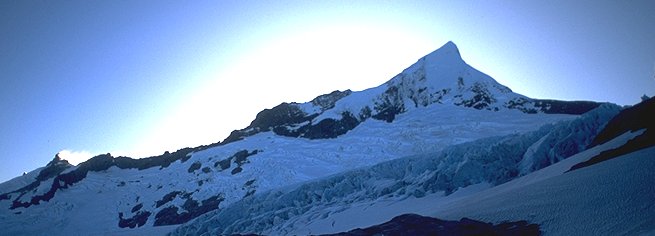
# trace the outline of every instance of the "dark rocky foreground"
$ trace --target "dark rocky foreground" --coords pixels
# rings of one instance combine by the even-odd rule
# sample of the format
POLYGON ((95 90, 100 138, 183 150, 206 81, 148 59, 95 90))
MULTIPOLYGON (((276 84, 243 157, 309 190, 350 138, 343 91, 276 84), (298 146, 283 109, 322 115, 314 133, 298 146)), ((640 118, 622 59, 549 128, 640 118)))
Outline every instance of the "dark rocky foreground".
POLYGON ((458 221, 449 221, 412 214, 406 214, 395 217, 386 223, 362 229, 358 228, 351 231, 328 235, 338 236, 363 235, 453 235, 457 236, 476 235, 486 235, 490 236, 499 235, 540 235, 539 225, 535 224, 530 224, 526 221, 508 222, 495 225, 479 221, 463 218, 458 221))

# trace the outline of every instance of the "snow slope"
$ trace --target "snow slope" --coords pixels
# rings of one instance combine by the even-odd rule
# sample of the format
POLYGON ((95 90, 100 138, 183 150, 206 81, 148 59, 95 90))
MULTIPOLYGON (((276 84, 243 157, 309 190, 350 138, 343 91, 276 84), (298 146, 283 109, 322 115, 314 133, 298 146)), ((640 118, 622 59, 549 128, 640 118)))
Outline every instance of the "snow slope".
POLYGON ((606 144, 587 150, 555 164, 504 184, 491 188, 482 184, 470 186, 445 197, 435 194, 421 198, 391 199, 359 204, 323 219, 311 222, 294 233, 332 233, 381 223, 399 214, 414 213, 429 215, 444 219, 456 220, 464 217, 496 223, 515 220, 526 220, 540 225, 544 235, 636 235, 642 233, 653 232, 655 223, 655 191, 650 187, 655 180, 651 169, 655 163, 655 148, 650 148, 617 158, 617 163, 607 163, 606 166, 590 168, 586 171, 564 173, 573 165, 597 155, 602 151, 620 147, 629 140, 643 133, 642 130, 634 133, 627 133, 606 144))
MULTIPOLYGON (((507 140, 513 141, 523 148, 534 146, 535 154, 523 164, 526 171, 513 170, 496 175, 489 171, 483 179, 468 180, 464 178, 434 188, 449 191, 485 180, 499 183, 561 159, 570 153, 557 151, 558 157, 542 151, 551 149, 534 144, 549 128, 538 130, 540 126, 576 119, 579 115, 601 105, 593 102, 569 102, 533 99, 514 93, 491 78, 466 64, 452 42, 429 54, 384 84, 364 91, 337 91, 321 96, 307 103, 286 103, 260 112, 248 127, 235 131, 222 142, 138 160, 104 154, 73 167, 63 165, 34 171, 0 185, 0 226, 9 234, 52 235, 123 233, 132 228, 141 233, 162 233, 172 225, 185 223, 205 213, 223 209, 244 199, 253 199, 260 193, 284 187, 288 188, 353 169, 360 169, 405 156, 439 152, 447 147, 485 138, 487 143, 497 143, 493 136, 506 136, 501 145, 512 146, 507 140)), ((618 107, 607 104, 593 125, 587 127, 581 126, 577 131, 593 134, 610 114, 618 112, 618 107)), ((567 151, 581 150, 587 141, 584 136, 573 135, 561 145, 553 144, 567 151)), ((473 161, 461 168, 485 168, 479 162, 473 161)), ((576 130, 557 125, 562 134, 576 130)), ((480 152, 497 151, 478 148, 480 152)), ((458 173, 459 166, 448 173, 458 173)), ((495 163, 497 168, 507 163, 495 163)), ((463 153, 464 149, 450 149, 463 153)))
POLYGON ((655 174, 652 170, 655 166, 655 148, 651 147, 622 156, 593 166, 562 174, 562 170, 567 170, 578 161, 582 161, 589 157, 590 153, 598 150, 582 153, 569 161, 544 169, 533 178, 509 183, 501 188, 493 189, 453 202, 441 209, 435 208, 431 215, 455 219, 464 216, 495 222, 502 220, 525 219, 541 225, 542 232, 547 235, 648 235, 655 232, 655 188, 655 174))
MULTIPOLYGON (((532 223, 540 224, 541 233, 545 235, 653 235, 655 231, 655 191, 652 187, 655 181, 655 174, 651 171, 655 164, 655 146, 628 154, 582 171, 575 171, 564 174, 563 170, 570 168, 572 163, 586 159, 590 155, 579 155, 539 171, 540 175, 536 176, 529 175, 503 185, 453 200, 444 198, 429 198, 420 202, 415 199, 407 199, 399 201, 376 202, 361 208, 353 207, 330 217, 332 221, 331 225, 324 220, 310 222, 307 228, 322 229, 338 228, 348 224, 351 229, 377 220, 370 219, 386 215, 418 211, 435 216, 452 218, 450 226, 455 227, 458 219, 472 215, 478 219, 486 219, 498 224, 516 219, 527 220, 532 223)), ((429 230, 436 231, 445 229, 437 223, 430 225, 416 225, 417 221, 402 221, 395 218, 372 229, 390 234, 403 234, 411 230, 429 230)), ((526 233, 518 235, 535 235, 535 232, 526 233)), ((369 227, 367 233, 373 230, 369 227)))
MULTIPOLYGON (((383 222, 410 209, 414 202, 430 203, 459 198, 463 195, 504 183, 518 177, 522 167, 529 165, 531 169, 536 169, 544 161, 557 160, 572 155, 571 147, 585 147, 610 119, 620 111, 618 106, 604 105, 574 120, 544 126, 536 131, 485 138, 466 143, 450 146, 437 153, 430 153, 387 161, 371 167, 361 168, 299 185, 274 190, 241 200, 223 209, 202 216, 195 221, 176 230, 175 235, 211 233, 216 234, 250 233, 267 234, 299 234, 332 233, 383 222), (527 150, 536 146, 549 147, 547 151, 526 155, 527 150), (366 211, 372 209, 371 213, 356 217, 348 214, 354 209, 358 211, 366 211), (386 207, 391 203, 402 202, 396 207, 386 207), (335 231, 325 231, 326 224, 332 227, 335 231), (530 165, 523 159, 529 159, 535 166, 530 165), (371 224, 365 225, 356 225, 365 221, 371 224), (546 143, 543 139, 556 141, 546 143)), ((415 205, 424 208, 424 203, 415 205)))
POLYGON ((17 177, 2 183, 0 183, 0 192, 7 192, 19 189, 20 188, 27 185, 36 180, 36 178, 44 167, 41 167, 17 177))
MULTIPOLYGON (((143 170, 118 168, 114 166, 99 172, 89 172, 86 178, 67 189, 58 191, 52 200, 24 208, 9 209, 13 202, 6 200, 0 202, 0 222, 7 232, 37 234, 47 232, 51 235, 66 235, 77 232, 100 233, 118 229, 118 217, 121 212, 127 219, 137 213, 130 210, 138 204, 143 204, 141 210, 152 213, 143 227, 152 227, 159 212, 172 205, 181 209, 186 201, 182 196, 175 196, 173 200, 158 207, 156 202, 164 199, 166 195, 176 191, 191 193, 190 198, 199 201, 215 196, 222 196, 221 206, 235 202, 247 195, 335 174, 349 169, 368 166, 402 156, 437 151, 447 146, 490 136, 519 133, 535 129, 539 125, 572 118, 566 115, 527 114, 516 111, 498 112, 477 110, 453 106, 436 106, 435 109, 423 108, 401 115, 392 124, 372 119, 365 122, 350 132, 337 139, 315 140, 276 136, 271 132, 260 133, 240 141, 194 153, 185 163, 178 161, 163 169, 155 167, 143 170), (242 150, 259 151, 240 166, 234 160, 230 160, 231 166, 225 170, 215 164, 242 150), (188 172, 193 163, 199 163, 198 169, 188 172), (20 222, 32 222, 30 227, 25 227, 20 222), (236 173, 238 167, 241 171, 236 173)), ((36 195, 45 192, 52 183, 52 178, 42 184, 36 195)), ((29 200, 30 193, 19 198, 29 200)), ((12 200, 19 196, 12 194, 12 200)))
POLYGON ((400 197, 396 196, 365 201, 358 201, 323 209, 317 212, 296 216, 292 223, 284 226, 294 230, 272 231, 265 232, 269 234, 317 234, 343 232, 356 228, 363 228, 385 222, 398 215, 409 213, 428 215, 443 219, 458 220, 464 217, 496 223, 523 220, 539 224, 544 235, 647 235, 655 231, 655 198, 655 191, 651 187, 655 181, 655 174, 651 171, 655 164, 655 148, 650 148, 635 152, 589 168, 584 171, 576 171, 565 173, 573 165, 597 155, 602 151, 620 147, 629 140, 643 133, 643 130, 633 133, 627 133, 605 144, 580 153, 553 165, 517 179, 495 187, 485 183, 477 184, 463 188, 448 196, 439 193, 429 194, 423 197, 400 197))

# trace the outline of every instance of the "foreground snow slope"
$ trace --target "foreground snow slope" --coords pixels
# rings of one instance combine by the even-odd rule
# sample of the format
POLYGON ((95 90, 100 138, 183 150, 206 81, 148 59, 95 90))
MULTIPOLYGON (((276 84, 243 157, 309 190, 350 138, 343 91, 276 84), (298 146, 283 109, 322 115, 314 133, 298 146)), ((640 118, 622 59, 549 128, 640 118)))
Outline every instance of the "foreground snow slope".
MULTIPOLYGON (((412 231, 448 232, 449 227, 459 227, 474 228, 475 224, 463 226, 456 221, 462 215, 473 215, 491 220, 498 224, 516 219, 529 219, 528 223, 540 223, 543 235, 653 235, 655 231, 655 206, 652 187, 654 174, 649 170, 655 166, 654 162, 655 147, 638 151, 618 157, 622 160, 603 166, 594 166, 589 170, 564 174, 561 172, 586 155, 577 156, 554 165, 551 169, 547 168, 536 178, 526 176, 523 180, 530 181, 515 181, 455 200, 443 198, 423 199, 407 199, 399 201, 376 202, 364 207, 353 207, 327 219, 333 220, 331 224, 322 220, 312 222, 306 227, 316 230, 342 227, 348 223, 360 229, 365 221, 371 222, 379 214, 388 215, 392 211, 403 213, 384 224, 353 231, 349 235, 358 235, 362 232, 385 232, 385 234, 405 234, 412 231), (446 215, 454 219, 447 225, 438 220, 422 217, 418 220, 416 215, 404 214, 408 211, 419 211, 441 217, 446 215)), ((522 224, 510 223, 508 229, 524 231, 508 235, 536 235, 539 230, 535 224, 532 232, 522 224)), ((473 231, 476 236, 482 231, 473 231)), ((491 235, 493 232, 481 233, 491 235)))
POLYGON ((655 161, 655 148, 650 148, 617 158, 622 160, 615 163, 608 163, 603 167, 592 166, 585 172, 574 171, 565 173, 571 166, 597 155, 603 151, 620 147, 633 138, 642 134, 643 130, 633 133, 627 133, 605 144, 580 153, 553 165, 499 186, 480 191, 488 186, 479 185, 466 188, 446 197, 435 195, 429 195, 423 198, 387 199, 375 202, 359 204, 322 220, 314 221, 305 226, 299 226, 295 233, 320 233, 346 231, 350 229, 378 224, 396 215, 407 213, 417 213, 445 219, 456 220, 465 217, 496 223, 504 221, 523 220, 538 224, 546 235, 633 235, 645 232, 652 232, 655 221, 655 192, 651 187, 655 180, 651 170, 655 161))
POLYGON ((316 210, 311 214, 305 214, 293 217, 292 223, 268 232, 272 234, 318 234, 344 232, 357 228, 363 228, 385 222, 398 215, 410 213, 428 215, 441 219, 458 220, 464 217, 495 223, 523 220, 540 225, 542 231, 547 235, 633 235, 644 232, 652 232, 655 221, 655 191, 651 187, 655 179, 651 170, 655 164, 655 148, 646 149, 620 157, 602 167, 591 166, 586 172, 573 171, 566 173, 573 165, 597 155, 603 151, 619 147, 644 132, 642 130, 634 133, 627 133, 607 143, 582 152, 560 162, 517 179, 495 187, 486 183, 477 184, 462 188, 447 197, 439 193, 429 194, 423 197, 405 196, 395 196, 364 201, 355 201, 348 204, 316 210))
MULTIPOLYGON (((541 225, 542 231, 547 235, 628 235, 651 234, 655 232, 655 175, 655 146, 622 156, 596 165, 559 175, 519 187, 510 182, 506 188, 492 189, 451 203, 441 209, 437 208, 431 215, 440 217, 456 219, 463 216, 495 222, 503 220, 524 219, 541 225)), ((562 166, 552 166, 560 171, 562 166)))

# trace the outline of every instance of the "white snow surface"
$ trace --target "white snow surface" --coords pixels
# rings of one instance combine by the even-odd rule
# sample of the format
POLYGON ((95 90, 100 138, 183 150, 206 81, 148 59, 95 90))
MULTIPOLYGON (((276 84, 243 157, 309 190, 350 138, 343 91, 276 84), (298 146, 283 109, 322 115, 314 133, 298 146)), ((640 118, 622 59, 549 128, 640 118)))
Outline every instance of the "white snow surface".
POLYGON ((214 234, 255 233, 276 235, 333 233, 384 222, 399 214, 411 212, 425 213, 431 203, 447 202, 517 178, 521 168, 536 169, 527 162, 538 166, 551 160, 557 162, 569 152, 574 148, 589 145, 589 136, 594 136, 619 110, 618 106, 604 105, 576 119, 545 126, 535 131, 504 134, 450 146, 440 151, 431 153, 424 150, 417 155, 393 160, 325 177, 317 176, 314 180, 265 192, 237 202, 221 210, 207 214, 177 229, 173 235, 200 234, 205 233, 214 234), (525 155, 526 151, 535 145, 549 147, 548 151, 525 155), (531 160, 522 162, 527 157, 531 160), (543 140, 549 140, 548 145, 543 140))
MULTIPOLYGON (((405 112, 435 103, 444 104, 459 104, 476 96, 476 90, 485 91, 493 101, 486 109, 490 110, 497 109, 505 109, 508 102, 514 99, 529 99, 522 95, 514 93, 508 88, 500 84, 492 78, 467 64, 461 57, 456 45, 449 41, 447 44, 420 59, 414 64, 403 71, 384 84, 376 87, 353 93, 337 101, 334 108, 324 111, 311 121, 315 124, 328 118, 337 120, 341 119, 344 112, 348 112, 357 116, 366 108, 373 109, 373 116, 376 112, 374 108, 386 102, 399 102, 387 100, 391 99, 401 99, 405 112), (385 92, 392 88, 396 90, 390 94, 385 92)), ((298 105, 306 114, 314 114, 322 111, 308 103, 298 105)), ((529 108, 533 105, 529 103, 524 105, 529 108)))
POLYGON ((2 193, 16 190, 22 188, 22 187, 27 185, 34 181, 44 167, 40 167, 23 175, 13 178, 12 179, 2 183, 0 183, 0 193, 2 193))
MULTIPOLYGON (((9 210, 12 201, 0 201, 0 225, 8 234, 53 235, 74 235, 79 232, 98 234, 128 230, 118 228, 117 220, 119 212, 125 213, 125 218, 134 216, 129 210, 139 203, 144 203, 143 209, 153 213, 140 231, 153 227, 155 213, 169 205, 181 206, 185 201, 179 198, 158 208, 153 203, 171 191, 183 191, 191 193, 192 198, 199 201, 221 194, 226 198, 221 208, 242 199, 250 189, 243 185, 250 180, 255 180, 252 189, 259 192, 316 179, 352 169, 364 167, 403 156, 438 151, 448 146, 486 137, 528 132, 544 124, 573 119, 578 116, 567 115, 527 114, 512 110, 494 112, 448 105, 435 105, 412 110, 402 114, 392 123, 369 119, 346 134, 334 139, 313 140, 278 136, 270 132, 260 133, 240 141, 194 153, 190 159, 183 163, 178 161, 161 170, 157 167, 144 170, 111 168, 100 172, 89 172, 87 178, 67 189, 59 190, 51 201, 28 207, 9 210), (241 172, 233 175, 231 171, 237 166, 233 162, 230 169, 219 171, 213 164, 228 157, 241 150, 261 150, 258 154, 249 157, 241 172), (188 174, 189 165, 196 162, 212 170, 208 174, 198 170, 188 174), (31 222, 28 228, 23 222, 31 222), (204 181, 200 187, 198 181, 204 181)), ((52 180, 42 182, 39 188, 48 189, 52 180)), ((2 194, 16 189, 12 186, 0 190, 2 194)))
MULTIPOLYGON (((363 228, 385 222, 398 215, 408 213, 420 214, 450 220, 458 220, 464 217, 495 223, 523 220, 539 224, 543 235, 647 235, 655 230, 655 191, 652 187, 655 183, 655 158, 655 146, 587 167, 566 173, 574 165, 597 155, 603 151, 619 147, 644 132, 642 130, 635 132, 629 132, 606 143, 577 154, 562 161, 527 175, 497 186, 486 183, 473 184, 460 189, 445 197, 441 191, 420 197, 403 195, 361 200, 353 197, 341 204, 334 204, 326 207, 312 206, 308 212, 296 215, 290 211, 281 209, 277 211, 278 217, 272 220, 273 227, 261 232, 268 235, 301 235, 343 232, 358 228, 363 228), (281 219, 284 214, 292 216, 287 220, 281 219)), ((212 228, 220 225, 212 224, 201 226, 196 222, 174 231, 173 235, 189 233, 194 231, 184 231, 200 227, 212 228)), ((261 221, 244 220, 245 225, 252 223, 256 224, 261 221)), ((258 209, 261 205, 253 205, 251 209, 258 209)), ((197 220, 212 219, 207 216, 197 220)), ((246 232, 258 232, 249 230, 241 228, 246 232)), ((222 231, 208 231, 214 233, 222 231)))
POLYGON ((645 149, 587 167, 563 174, 562 171, 579 162, 586 160, 608 145, 604 145, 566 160, 527 177, 456 201, 442 207, 435 207, 429 215, 449 219, 456 219, 466 217, 497 223, 501 221, 523 219, 539 224, 544 235, 649 235, 655 231, 655 174, 655 147, 645 149))
POLYGON ((630 235, 655 229, 655 191, 648 187, 653 185, 655 174, 647 167, 639 167, 640 159, 648 158, 650 167, 655 164, 655 147, 616 158, 617 165, 608 161, 602 166, 595 165, 564 174, 574 165, 587 160, 603 151, 619 147, 631 139, 641 134, 644 130, 633 133, 627 133, 607 143, 587 150, 555 164, 504 184, 494 187, 485 183, 473 185, 463 188, 448 196, 438 193, 419 198, 414 197, 382 199, 354 204, 350 207, 334 212, 327 211, 325 218, 296 220, 293 230, 284 232, 269 232, 273 234, 320 234, 342 232, 383 223, 398 215, 409 213, 425 215, 448 220, 458 220, 465 217, 495 223, 524 220, 539 224, 544 235, 630 235), (649 210, 647 214, 639 215, 649 210))

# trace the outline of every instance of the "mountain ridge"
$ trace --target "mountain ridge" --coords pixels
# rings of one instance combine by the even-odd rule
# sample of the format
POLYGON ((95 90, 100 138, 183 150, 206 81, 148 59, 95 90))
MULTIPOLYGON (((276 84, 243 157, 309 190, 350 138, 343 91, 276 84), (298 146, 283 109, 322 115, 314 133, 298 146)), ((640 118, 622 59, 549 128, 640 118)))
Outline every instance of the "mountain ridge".
POLYGON ((456 45, 450 40, 445 45, 421 58, 415 63, 388 81, 379 86, 361 91, 336 91, 319 96, 307 103, 283 103, 270 109, 266 109, 260 112, 248 127, 234 131, 220 143, 230 143, 261 132, 272 131, 279 135, 293 137, 302 137, 311 139, 334 138, 347 132, 365 120, 370 118, 393 123, 395 116, 410 109, 428 106, 435 103, 442 104, 447 103, 482 110, 514 109, 527 113, 568 114, 578 115, 596 108, 600 103, 588 101, 566 101, 533 99, 516 93, 487 75, 466 64, 462 58, 456 45), (362 99, 366 104, 361 104, 362 99))

